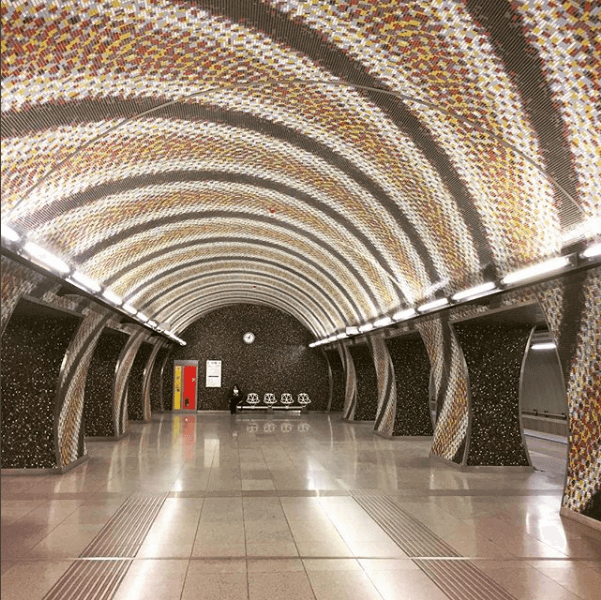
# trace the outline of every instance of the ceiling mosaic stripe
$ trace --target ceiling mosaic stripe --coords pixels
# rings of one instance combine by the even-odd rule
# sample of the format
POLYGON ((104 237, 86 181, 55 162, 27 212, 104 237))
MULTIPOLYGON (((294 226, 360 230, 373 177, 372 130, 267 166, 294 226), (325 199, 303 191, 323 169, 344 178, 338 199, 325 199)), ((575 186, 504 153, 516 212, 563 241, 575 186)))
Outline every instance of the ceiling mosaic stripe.
POLYGON ((361 323, 367 318, 346 285, 339 281, 319 263, 311 261, 306 255, 291 251, 287 246, 279 247, 272 242, 261 241, 254 245, 248 241, 233 241, 229 239, 213 238, 210 245, 198 247, 196 241, 172 246, 168 251, 156 250, 113 275, 106 283, 111 285, 117 282, 116 286, 128 290, 128 298, 144 303, 148 297, 153 298, 162 294, 164 282, 159 282, 162 278, 194 268, 205 269, 212 264, 218 265, 223 262, 248 260, 250 264, 257 266, 268 265, 307 281, 307 285, 314 286, 323 291, 349 319, 348 323, 361 323))

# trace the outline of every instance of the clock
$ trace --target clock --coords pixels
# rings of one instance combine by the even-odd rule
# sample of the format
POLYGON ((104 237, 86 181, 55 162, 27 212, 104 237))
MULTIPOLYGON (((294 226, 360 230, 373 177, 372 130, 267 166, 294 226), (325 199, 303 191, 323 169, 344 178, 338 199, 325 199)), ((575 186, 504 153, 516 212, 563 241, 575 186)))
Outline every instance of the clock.
POLYGON ((243 341, 247 344, 251 344, 253 343, 255 339, 255 335, 251 332, 246 332, 243 337, 243 341))

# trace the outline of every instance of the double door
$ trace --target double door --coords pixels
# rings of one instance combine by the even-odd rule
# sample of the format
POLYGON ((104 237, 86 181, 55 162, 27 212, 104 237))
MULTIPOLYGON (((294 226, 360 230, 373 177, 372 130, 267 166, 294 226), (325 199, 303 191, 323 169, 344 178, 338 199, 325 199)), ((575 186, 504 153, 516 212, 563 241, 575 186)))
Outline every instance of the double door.
POLYGON ((198 361, 175 361, 174 366, 174 383, 173 410, 193 411, 197 411, 197 383, 198 361))

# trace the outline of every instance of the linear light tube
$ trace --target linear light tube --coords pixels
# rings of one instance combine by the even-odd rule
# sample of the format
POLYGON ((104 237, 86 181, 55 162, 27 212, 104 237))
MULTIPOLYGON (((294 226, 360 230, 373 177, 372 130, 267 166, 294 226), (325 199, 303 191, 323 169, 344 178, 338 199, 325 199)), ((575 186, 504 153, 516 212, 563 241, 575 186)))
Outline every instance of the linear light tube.
POLYGON ((101 287, 96 281, 85 275, 76 271, 71 274, 70 278, 76 282, 76 283, 81 285, 93 292, 99 292, 101 289, 101 287))
POLYGON ((547 342, 543 343, 538 343, 534 344, 531 346, 531 350, 551 350, 556 348, 556 347, 555 343, 551 342, 547 342))
POLYGON ((317 344, 314 342, 312 343, 310 343, 309 346, 311 348, 316 347, 317 344))
POLYGON ((27 242, 22 249, 38 261, 42 263, 50 269, 63 274, 69 273, 70 268, 64 261, 33 242, 27 242))
POLYGON ((557 257, 543 262, 514 272, 507 275, 502 279, 502 284, 513 284, 547 274, 556 271, 560 270, 568 266, 570 262, 570 258, 566 255, 561 257, 557 257))
POLYGON ((354 326, 352 327, 348 327, 346 328, 346 332, 347 336, 359 334, 359 328, 354 326))
POLYGON ((137 309, 134 308, 131 304, 127 303, 124 303, 122 307, 124 311, 125 311, 132 315, 136 315, 137 313, 137 309))
POLYGON ((392 317, 394 321, 398 321, 405 320, 417 314, 415 309, 411 308, 403 310, 402 310, 396 313, 392 317))
POLYGON ((374 327, 372 323, 367 323, 359 327, 359 332, 362 332, 360 333, 371 331, 374 327))
POLYGON ((146 324, 150 327, 155 328, 157 327, 157 325, 156 321, 151 320, 146 324))
POLYGON ((440 298, 442 299, 435 300, 431 302, 419 306, 417 310, 420 312, 424 312, 432 310, 438 308, 442 307, 448 304, 449 302, 448 298, 440 298))
POLYGON ((476 297, 493 291, 497 288, 495 282, 488 282, 481 284, 456 293, 451 297, 455 301, 463 300, 469 298, 476 297))
POLYGON ((601 243, 597 243, 590 246, 581 253, 581 257, 586 258, 591 258, 599 256, 601 256, 601 243))
POLYGON ((116 294, 111 291, 112 290, 105 289, 102 294, 103 297, 109 302, 118 306, 122 304, 123 300, 116 294))
POLYGON ((345 339, 347 336, 348 335, 344 332, 340 333, 336 336, 337 341, 338 340, 345 339))
POLYGON ((138 312, 137 315, 136 315, 138 319, 144 322, 148 321, 149 319, 149 317, 144 314, 140 312, 138 312))
POLYGON ((374 329, 375 328, 377 328, 384 327, 392 323, 392 319, 389 317, 383 317, 373 322, 374 329))
POLYGON ((12 242, 17 242, 22 237, 18 233, 11 228, 5 225, 2 225, 1 232, 1 237, 6 239, 12 242))

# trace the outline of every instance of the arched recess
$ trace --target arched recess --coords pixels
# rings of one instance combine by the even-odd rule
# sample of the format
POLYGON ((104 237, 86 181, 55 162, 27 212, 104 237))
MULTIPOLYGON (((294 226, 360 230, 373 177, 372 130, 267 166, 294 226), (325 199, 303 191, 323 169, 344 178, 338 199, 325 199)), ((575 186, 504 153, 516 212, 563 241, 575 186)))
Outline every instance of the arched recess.
POLYGON ((396 408, 390 435, 397 436, 433 436, 433 428, 429 408, 430 363, 427 351, 423 341, 419 333, 415 332, 389 338, 385 340, 394 370, 396 393, 396 408))
POLYGON ((379 395, 378 392, 378 381, 372 353, 368 344, 365 344, 348 346, 349 354, 353 364, 356 381, 356 404, 353 421, 375 421, 377 415, 379 395))
POLYGON ((127 413, 129 421, 140 421, 145 422, 150 419, 150 414, 149 406, 146 405, 145 390, 145 376, 148 363, 155 347, 150 343, 145 341, 139 346, 128 377, 127 394, 127 413))
MULTIPOLYGON (((2 388, 2 469, 61 469, 63 465, 58 437, 60 412, 62 407, 61 382, 63 378, 67 351, 81 325, 82 316, 72 311, 60 310, 35 300, 22 298, 16 305, 3 333, 1 350, 2 358, 1 384, 2 388), (29 377, 23 378, 24 369, 29 373, 29 377)), ((74 439, 79 442, 77 431, 74 439)))
POLYGON ((334 412, 342 411, 344 407, 345 395, 345 375, 343 363, 340 353, 338 349, 324 351, 327 360, 329 365, 331 377, 331 401, 329 405, 329 411, 334 412))
POLYGON ((113 401, 116 384, 116 377, 119 358, 127 342, 129 336, 125 333, 111 328, 105 328, 102 333, 96 345, 88 370, 84 394, 84 423, 85 435, 89 437, 114 438, 116 434, 113 410, 113 401))

